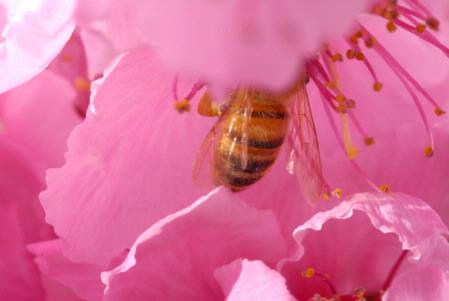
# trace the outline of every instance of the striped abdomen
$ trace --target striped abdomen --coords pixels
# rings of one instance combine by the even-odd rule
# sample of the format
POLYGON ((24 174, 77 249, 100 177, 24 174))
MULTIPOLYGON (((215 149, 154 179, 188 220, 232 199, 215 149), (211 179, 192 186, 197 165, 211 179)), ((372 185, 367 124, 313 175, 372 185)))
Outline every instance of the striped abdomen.
POLYGON ((288 113, 286 107, 282 104, 272 99, 255 95, 251 95, 246 104, 250 110, 244 110, 242 101, 235 100, 227 111, 220 122, 220 132, 216 137, 215 147, 213 159, 213 163, 215 172, 215 179, 218 183, 226 186, 235 191, 241 190, 262 178, 275 161, 286 136, 288 121, 288 113))

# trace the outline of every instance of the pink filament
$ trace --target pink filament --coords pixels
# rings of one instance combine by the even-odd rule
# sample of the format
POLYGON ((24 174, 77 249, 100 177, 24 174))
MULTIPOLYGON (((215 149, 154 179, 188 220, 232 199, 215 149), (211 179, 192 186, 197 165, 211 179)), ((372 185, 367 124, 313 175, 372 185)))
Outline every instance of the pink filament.
POLYGON ((401 254, 398 259, 393 266, 388 275, 383 285, 382 286, 382 290, 385 291, 389 288, 394 278, 394 277, 399 269, 408 252, 408 250, 404 250, 401 254))
POLYGON ((348 110, 348 113, 351 120, 355 126, 356 128, 362 136, 362 137, 366 138, 369 137, 363 129, 360 123, 353 112, 350 110, 348 110))
POLYGON ((197 81, 192 87, 190 91, 186 96, 185 99, 189 101, 195 96, 197 92, 203 88, 205 84, 203 83, 205 82, 197 81))
MULTIPOLYGON (((422 33, 417 32, 415 27, 406 23, 403 21, 397 19, 393 22, 399 26, 415 35, 429 43, 435 47, 439 49, 447 56, 449 56, 449 48, 448 48, 439 41, 438 40, 435 36, 428 31, 427 30, 422 33)), ((413 24, 418 24, 419 23, 414 20, 410 20, 413 24)))
MULTIPOLYGON (((374 70, 374 69, 370 63, 367 59, 368 58, 364 57, 363 62, 366 67, 370 73, 375 82, 379 82, 377 75, 374 70)), ((354 45, 347 41, 347 42, 349 45, 354 47, 357 51, 361 52, 361 49, 359 45, 354 45)))
MULTIPOLYGON (((406 78, 408 79, 404 74, 400 72, 400 69, 394 67, 392 60, 394 60, 388 52, 388 56, 382 56, 383 52, 381 51, 375 46, 374 48, 395 74, 402 83, 412 98, 418 111, 425 128, 425 129, 431 148, 434 149, 434 137, 427 118, 423 108, 417 96, 411 88, 409 84, 407 83, 406 78)), ((395 63, 400 65, 397 62, 395 63)), ((382 47, 381 45, 378 46, 382 47)))
POLYGON ((401 81, 413 99, 420 115, 420 116, 425 128, 427 136, 429 140, 429 144, 431 147, 433 151, 434 148, 434 140, 433 133, 430 127, 428 120, 421 104, 417 96, 413 91, 409 85, 401 75, 395 72, 397 76, 401 81))
POLYGON ((309 71, 309 75, 312 80, 314 81, 320 92, 320 93, 325 99, 335 112, 336 110, 337 112, 337 108, 333 100, 335 97, 324 85, 317 77, 312 70, 312 72, 309 71))
POLYGON ((318 60, 316 59, 317 60, 312 60, 309 65, 310 65, 310 67, 314 68, 317 70, 317 74, 321 77, 323 81, 327 82, 331 81, 330 80, 329 76, 324 68, 318 60))
POLYGON ((178 87, 178 74, 176 74, 173 80, 172 87, 172 92, 174 100, 177 101, 179 99, 178 96, 177 85, 178 87))
MULTIPOLYGON (((334 119, 330 110, 328 106, 328 102, 323 98, 323 94, 321 98, 324 104, 325 111, 333 131, 337 139, 339 145, 345 156, 346 158, 346 153, 343 141, 341 136, 338 130, 334 119)), ((373 190, 380 192, 380 191, 376 184, 372 182, 354 160, 350 160, 348 159, 349 162, 352 167, 360 177, 364 179, 369 186, 373 188, 373 190)))
POLYGON ((407 17, 413 16, 418 18, 422 20, 426 20, 426 17, 418 12, 416 12, 416 11, 400 5, 396 5, 397 10, 403 15, 407 17))
POLYGON ((431 16, 431 14, 428 9, 419 2, 420 1, 414 0, 406 0, 404 1, 410 5, 411 6, 416 8, 414 9, 420 10, 426 14, 426 15, 431 16))
MULTIPOLYGON (((406 71, 382 45, 378 40, 373 47, 378 53, 387 63, 393 71, 396 70, 406 78, 414 87, 416 89, 435 107, 439 107, 439 106, 421 85, 406 71)), ((359 26, 370 35, 372 34, 359 22, 359 26)))

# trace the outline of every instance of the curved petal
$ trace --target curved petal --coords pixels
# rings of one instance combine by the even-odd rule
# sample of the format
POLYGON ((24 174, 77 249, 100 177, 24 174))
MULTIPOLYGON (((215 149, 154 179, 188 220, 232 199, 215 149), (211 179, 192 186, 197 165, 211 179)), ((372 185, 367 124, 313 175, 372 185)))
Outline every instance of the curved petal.
POLYGON ((14 89, 2 96, 0 107, 2 120, 4 128, 4 136, 26 149, 32 150, 33 160, 41 165, 40 176, 44 177, 45 170, 50 167, 54 167, 62 165, 63 161, 63 156, 66 150, 66 141, 71 131, 81 120, 76 111, 73 103, 75 94, 70 84, 64 79, 50 71, 46 70, 25 84, 14 89))
POLYGON ((148 42, 161 50, 162 57, 177 70, 187 71, 215 83, 234 86, 241 83, 273 89, 282 89, 296 80, 300 70, 302 61, 326 39, 343 32, 357 13, 363 11, 369 1, 346 1, 337 3, 329 0, 311 1, 300 0, 276 1, 220 1, 196 0, 187 2, 178 0, 164 1, 146 0, 134 5, 130 14, 148 42))
POLYGON ((44 213, 39 203, 38 196, 44 185, 39 175, 40 166, 36 166, 35 161, 28 153, 3 137, 0 140, 0 175, 1 179, 0 184, 0 206, 12 206, 15 208, 18 222, 23 233, 23 240, 27 243, 49 238, 54 235, 51 227, 44 222, 44 213))
POLYGON ((260 261, 252 261, 245 259, 238 259, 231 263, 215 270, 214 276, 220 284, 225 294, 225 300, 229 301, 258 300, 287 300, 291 301, 296 300, 289 292, 285 284, 285 279, 277 272, 272 270, 260 261))
POLYGON ((404 250, 410 251, 412 260, 404 266, 409 267, 413 263, 420 266, 433 265, 443 269, 447 266, 447 253, 449 245, 441 238, 441 234, 447 234, 447 229, 439 217, 430 207, 420 200, 404 194, 386 194, 364 193, 355 195, 329 211, 319 213, 295 230, 294 235, 299 247, 297 253, 289 259, 280 262, 280 267, 285 267, 289 287, 295 295, 306 299, 311 297, 316 293, 326 295, 351 293, 354 289, 362 287, 372 293, 380 291, 393 267, 404 250), (337 291, 333 292, 328 283, 319 277, 311 279, 300 277, 301 273, 309 267, 313 268, 322 275, 327 275, 337 291), (431 253, 434 262, 430 263, 428 258, 431 253), (287 261, 298 261, 297 263, 287 263, 287 261))
POLYGON ((2 71, 0 75, 0 93, 7 91, 25 82, 43 70, 59 52, 70 37, 75 25, 71 18, 73 13, 75 2, 74 0, 38 0, 34 1, 26 0, 6 0, 1 3, 6 12, 7 21, 3 29, 2 36, 3 40, 0 44, 0 68, 2 71))
POLYGON ((6 206, 3 203, 0 208, 0 244, 1 248, 0 265, 0 290, 2 299, 7 300, 27 301, 38 300, 43 300, 44 294, 41 283, 38 269, 34 264, 30 255, 25 248, 25 242, 20 223, 15 211, 14 206, 6 206))
MULTIPOLYGON (((65 253, 72 260, 106 265, 115 256, 131 245, 136 236, 150 225, 164 216, 184 207, 201 194, 193 188, 191 177, 192 163, 200 144, 210 127, 211 122, 190 114, 180 115, 172 106, 172 85, 174 74, 169 73, 154 58, 150 49, 138 49, 122 56, 112 70, 108 71, 100 86, 94 89, 95 95, 85 121, 71 133, 68 143, 68 152, 65 165, 59 169, 49 170, 47 176, 47 190, 40 195, 46 214, 46 218, 63 240, 65 253)), ((180 94, 190 88, 187 82, 179 80, 180 94)))
MULTIPOLYGON (((103 286, 100 279, 101 270, 99 266, 80 263, 76 263, 72 262, 63 256, 61 250, 61 244, 59 240, 53 240, 35 243, 27 246, 28 250, 35 256, 35 260, 47 284, 51 284, 51 288, 58 289, 57 284, 64 287, 81 298, 88 300, 101 300, 103 293, 103 286)), ((59 290, 64 291, 61 287, 59 290)), ((55 294, 56 292, 51 292, 55 294)))
POLYGON ((216 300, 224 297, 221 289, 213 279, 213 270, 240 257, 263 260, 268 266, 273 266, 277 259, 287 253, 287 247, 275 217, 270 211, 261 211, 249 207, 225 189, 218 188, 188 207, 164 218, 141 234, 132 247, 125 261, 112 271, 102 273, 102 278, 108 289, 104 300, 123 300, 132 297, 136 299, 175 300, 216 300))
POLYGON ((76 6, 75 17, 77 24, 85 25, 89 23, 106 18, 109 14, 111 5, 114 2, 111 0, 99 0, 95 1, 85 0, 78 0, 76 6))
POLYGON ((449 300, 449 277, 446 272, 434 267, 421 267, 410 271, 398 277, 393 283, 390 289, 385 294, 382 300, 389 301, 401 300, 414 301, 428 300, 441 301, 449 300))

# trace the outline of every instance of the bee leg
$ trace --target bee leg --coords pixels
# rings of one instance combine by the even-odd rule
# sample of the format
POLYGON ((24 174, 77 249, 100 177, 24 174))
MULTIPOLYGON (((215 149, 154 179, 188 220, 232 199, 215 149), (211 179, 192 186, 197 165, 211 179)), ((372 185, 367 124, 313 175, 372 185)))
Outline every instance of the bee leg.
POLYGON ((198 113, 203 116, 210 117, 216 117, 221 115, 222 113, 222 108, 220 104, 212 101, 212 99, 209 93, 205 92, 203 96, 201 98, 198 104, 198 113))

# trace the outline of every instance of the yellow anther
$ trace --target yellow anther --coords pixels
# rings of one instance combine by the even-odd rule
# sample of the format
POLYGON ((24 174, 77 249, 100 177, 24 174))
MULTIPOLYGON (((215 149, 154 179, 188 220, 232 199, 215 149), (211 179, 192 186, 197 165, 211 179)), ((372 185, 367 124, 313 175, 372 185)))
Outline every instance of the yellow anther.
POLYGON ((361 38, 363 35, 363 31, 361 30, 359 30, 355 32, 354 35, 355 36, 359 38, 361 38))
POLYGON ((370 146, 374 144, 375 142, 374 138, 372 137, 365 137, 364 140, 365 145, 370 146))
POLYGON ((341 188, 337 188, 332 191, 332 195, 336 197, 337 199, 341 199, 342 197, 343 192, 341 188))
POLYGON ((336 108, 339 113, 345 113, 347 112, 347 108, 345 104, 339 104, 336 108))
POLYGON ((399 16, 399 12, 396 10, 392 10, 391 13, 391 18, 393 19, 397 19, 399 16))
POLYGON ((303 79, 304 83, 304 84, 308 84, 310 80, 310 76, 307 74, 305 74, 303 79))
POLYGON ((434 151, 432 147, 431 146, 427 146, 425 149, 425 153, 426 157, 432 157, 434 153, 434 151))
POLYGON ((343 95, 341 94, 337 94, 335 98, 338 103, 343 103, 346 99, 347 98, 343 95))
POLYGON ((326 86, 329 88, 334 90, 335 89, 339 86, 338 85, 335 81, 330 81, 326 83, 326 86))
POLYGON ((333 54, 331 58, 333 62, 337 62, 338 61, 342 62, 343 60, 343 55, 342 57, 341 53, 337 53, 339 52, 335 53, 334 56, 333 54))
POLYGON ((388 23, 387 21, 386 27, 389 32, 394 32, 397 28, 394 22, 393 21, 389 21, 388 23))
POLYGON ((350 37, 350 41, 355 44, 357 44, 359 39, 360 38, 355 35, 353 35, 350 37))
POLYGON ((430 17, 426 19, 426 25, 430 27, 432 29, 437 31, 438 29, 439 31, 439 21, 437 19, 433 17, 430 17))
POLYGON ((446 112, 440 108, 438 107, 437 106, 434 110, 434 113, 438 116, 444 115, 446 112))
POLYGON ((347 155, 350 160, 352 160, 358 156, 358 149, 356 147, 352 146, 348 146, 346 149, 347 155))
POLYGON ((82 77, 79 77, 75 79, 74 82, 75 89, 79 91, 89 91, 90 89, 90 82, 86 79, 82 77))
POLYGON ((71 54, 67 53, 63 54, 62 53, 61 60, 64 62, 68 63, 73 61, 73 56, 71 54))
POLYGON ((347 99, 345 103, 345 104, 348 109, 352 109, 355 108, 356 104, 355 100, 351 99, 347 99))
POLYGON ((327 201, 331 198, 330 197, 329 193, 325 191, 326 192, 322 192, 320 196, 321 199, 327 201))
POLYGON ((371 48, 375 45, 376 41, 376 39, 374 37, 370 36, 369 38, 365 39, 365 45, 367 48, 371 48))
POLYGON ((188 100, 184 99, 174 102, 174 106, 177 111, 181 113, 190 111, 190 104, 188 100))
POLYGON ((355 50, 351 49, 348 49, 346 53, 346 57, 349 59, 353 59, 354 58, 356 54, 355 50))
POLYGON ((376 4, 373 9, 373 13, 379 15, 383 15, 385 10, 385 9, 382 5, 378 4, 376 4))
POLYGON ((379 186, 380 191, 381 191, 385 193, 389 193, 391 190, 391 189, 390 185, 386 184, 383 184, 379 186))
POLYGON ((361 61, 365 59, 365 57, 363 53, 361 52, 357 52, 355 57, 356 57, 357 60, 361 61))
POLYGON ((383 84, 379 82, 375 82, 374 84, 373 82, 373 90, 377 92, 381 91, 383 87, 383 84))
POLYGON ((382 16, 387 19, 390 20, 394 19, 393 18, 391 11, 389 11, 385 10, 382 16))
POLYGON ((354 289, 353 298, 358 301, 358 300, 362 301, 360 300, 365 300, 364 295, 365 297, 365 291, 366 293, 365 289, 361 288, 359 288, 355 290, 354 289))
POLYGON ((417 24, 416 27, 415 26, 417 32, 419 33, 423 33, 425 31, 426 27, 426 25, 421 23, 419 24, 417 24))
POLYGON ((311 277, 315 276, 316 272, 314 268, 310 267, 308 268, 304 271, 302 273, 302 277, 309 278, 313 278, 311 277))

